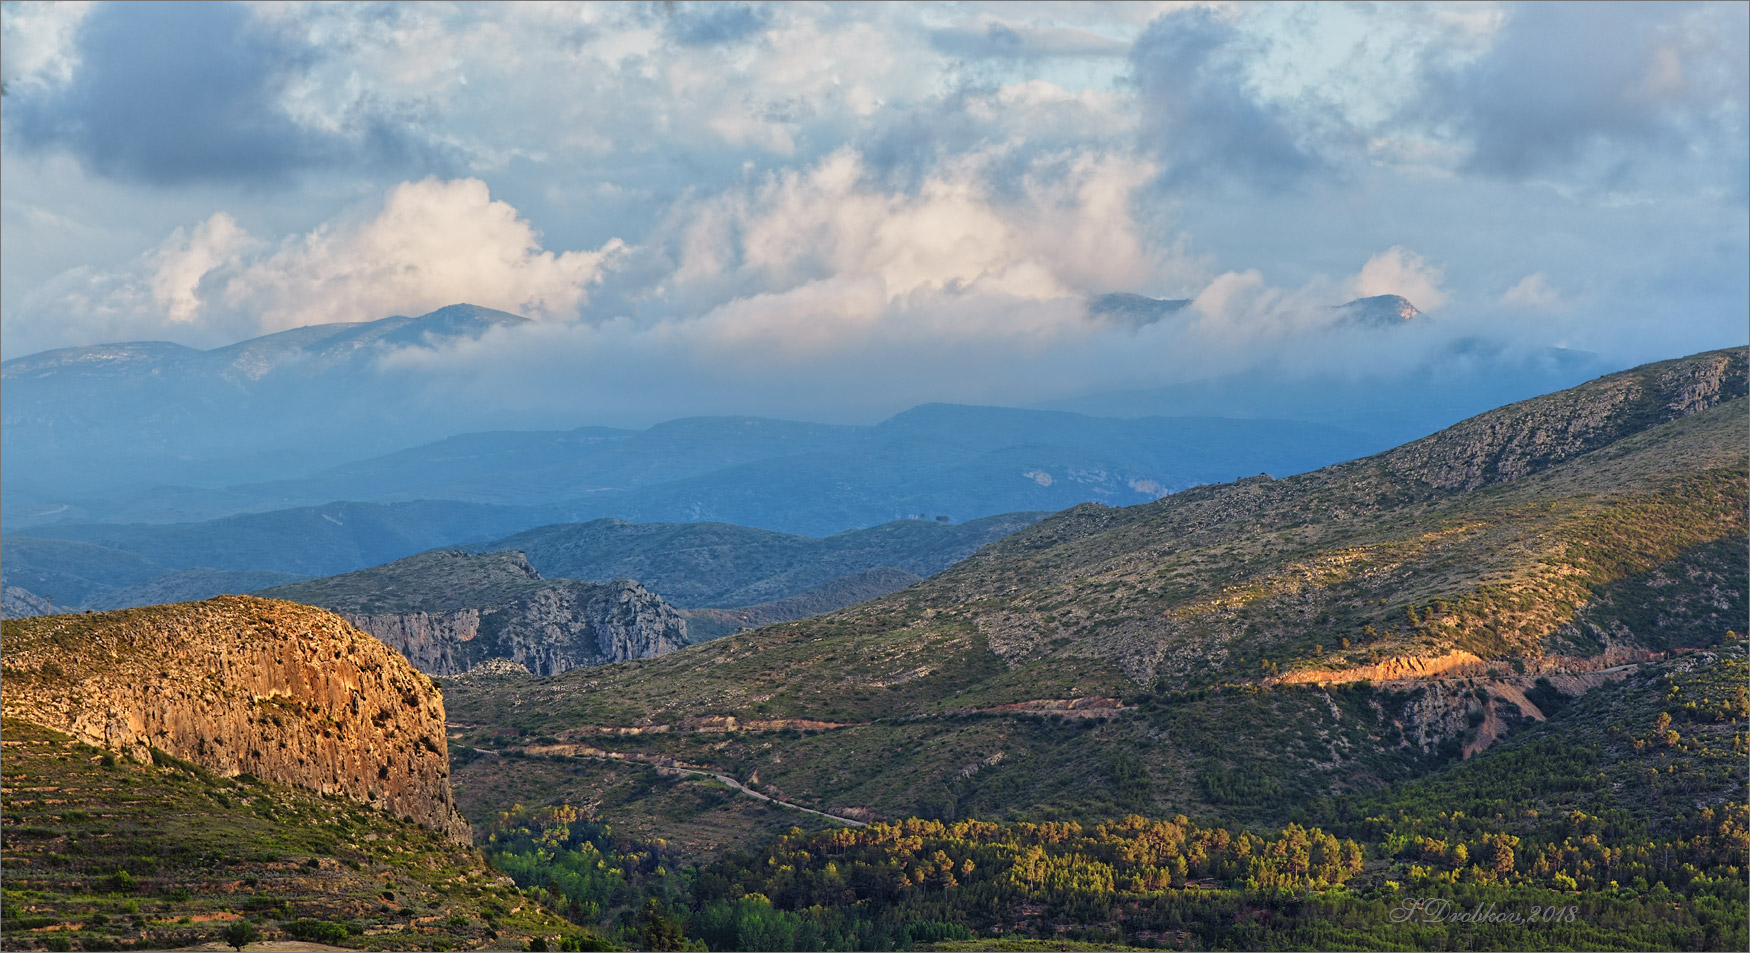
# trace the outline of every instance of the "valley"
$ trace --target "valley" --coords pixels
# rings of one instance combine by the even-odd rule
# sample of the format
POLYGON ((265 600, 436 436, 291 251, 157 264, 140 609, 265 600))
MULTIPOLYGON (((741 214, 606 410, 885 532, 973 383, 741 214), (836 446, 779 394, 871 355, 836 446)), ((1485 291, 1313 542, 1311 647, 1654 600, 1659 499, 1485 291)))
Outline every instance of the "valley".
POLYGON ((1750 367, 1741 348, 1646 366, 1495 410, 1394 450, 1298 475, 1245 477, 1122 508, 1093 504, 958 523, 910 520, 815 539, 721 524, 563 523, 263 590, 263 596, 7 621, 7 799, 10 853, 34 872, 6 901, 8 921, 63 938, 210 936, 232 922, 364 948, 535 941, 659 948, 701 938, 709 947, 982 948, 988 942, 1195 948, 1234 946, 1510 946, 1548 939, 1522 920, 1481 925, 1393 917, 1400 897, 1582 911, 1562 925, 1563 944, 1711 949, 1737 945, 1750 840, 1745 829, 1747 534, 1750 367), (157 866, 103 860, 103 877, 151 873, 163 911, 93 887, 59 845, 109 837, 126 816, 32 798, 75 788, 100 801, 109 771, 135 772, 150 798, 248 809, 214 831, 267 844, 217 880, 158 848, 157 866), (468 871, 468 839, 498 874, 448 873, 442 890, 406 878, 367 841, 313 841, 273 832, 284 817, 360 832, 399 814, 452 841, 421 868, 468 871), (405 696, 387 721, 334 688, 393 669, 406 684, 349 697, 405 696), (202 715, 150 715, 147 698, 99 687, 140 683, 202 715), (348 745, 390 756, 410 773, 366 779, 348 745), (230 695, 215 686, 241 677, 303 686, 230 695), (374 871, 395 901, 371 903, 354 871, 374 871), (299 649, 252 657, 250 646, 291 638, 299 649), (260 734, 263 750, 236 751, 229 737, 260 734), (216 664, 221 683, 177 672, 216 664))

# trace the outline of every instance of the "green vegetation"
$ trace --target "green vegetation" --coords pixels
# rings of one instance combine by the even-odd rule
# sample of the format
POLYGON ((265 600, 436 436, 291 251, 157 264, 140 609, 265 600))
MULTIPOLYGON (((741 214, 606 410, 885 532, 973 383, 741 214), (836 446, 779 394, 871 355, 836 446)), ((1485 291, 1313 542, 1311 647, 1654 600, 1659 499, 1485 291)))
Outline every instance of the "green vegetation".
POLYGON ((797 596, 828 584, 855 585, 854 576, 870 570, 895 569, 920 576, 934 575, 993 541, 1036 523, 1047 513, 1017 512, 956 523, 901 520, 816 538, 719 523, 633 523, 613 519, 538 527, 494 542, 486 548, 522 551, 545 576, 596 580, 635 578, 677 605, 690 608, 752 606, 797 596))
POLYGON ((558 580, 543 580, 518 552, 504 552, 476 555, 444 549, 408 557, 381 566, 265 589, 259 595, 325 608, 337 612, 361 614, 452 611, 457 609, 495 607, 557 584, 558 580))
POLYGON ((0 916, 7 949, 165 949, 202 943, 291 937, 361 949, 465 949, 488 943, 522 945, 528 937, 581 938, 583 932, 523 897, 483 864, 478 851, 448 843, 438 834, 343 799, 241 777, 223 779, 185 761, 155 752, 153 765, 141 765, 22 720, 4 722, 4 891, 0 895, 0 916))
MULTIPOLYGON (((1047 949, 1052 942, 1082 948, 1271 949, 1730 949, 1745 946, 1750 839, 1745 801, 1749 669, 1743 639, 1731 634, 1718 652, 1686 654, 1569 701, 1544 722, 1477 756, 1378 791, 1308 799, 1281 790, 1273 800, 1276 821, 1240 825, 1123 815, 1104 820, 1017 822, 911 819, 868 827, 789 831, 750 848, 699 858, 673 842, 630 836, 573 807, 512 808, 484 825, 489 861, 574 919, 624 944, 656 949, 1047 949)), ((1256 718, 1269 693, 1247 699, 1256 718)))
MULTIPOLYGON (((465 744, 495 750, 525 747, 540 738, 717 770, 810 807, 872 818, 923 816, 1017 819, 1175 813, 1248 822, 1278 803, 1361 793, 1430 772, 1548 714, 1529 700, 1539 676, 1556 677, 1540 698, 1553 709, 1587 686, 1561 673, 1643 662, 1664 653, 1712 646, 1747 613, 1747 472, 1742 451, 1750 405, 1742 395, 1674 420, 1664 397, 1651 418, 1646 398, 1724 360, 1726 396, 1742 389, 1743 352, 1724 352, 1646 368, 1501 410, 1397 451, 1284 480, 1260 478, 1189 490, 1137 508, 1076 507, 1007 537, 941 574, 870 604, 732 636, 662 658, 567 673, 554 679, 457 684, 446 699, 465 744), (1560 433, 1564 454, 1508 459, 1546 433, 1560 433), (705 721, 733 717, 738 731, 705 721)), ((635 816, 657 819, 667 808, 629 808, 635 816)))

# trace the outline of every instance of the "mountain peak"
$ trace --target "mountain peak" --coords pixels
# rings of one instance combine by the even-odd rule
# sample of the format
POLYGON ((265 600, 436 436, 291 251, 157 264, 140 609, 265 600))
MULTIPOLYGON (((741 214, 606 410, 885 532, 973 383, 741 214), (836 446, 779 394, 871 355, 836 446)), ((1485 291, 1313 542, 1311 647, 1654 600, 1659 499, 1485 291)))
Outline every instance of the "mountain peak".
POLYGON ((1342 322, 1378 326, 1394 326, 1406 324, 1424 315, 1407 299, 1394 293, 1353 299, 1334 308, 1341 313, 1342 322))
POLYGON ((1090 315, 1098 316, 1116 324, 1124 324, 1139 328, 1159 321, 1168 315, 1184 309, 1191 303, 1191 299, 1159 299, 1132 293, 1111 293, 1096 296, 1090 299, 1088 309, 1090 315))

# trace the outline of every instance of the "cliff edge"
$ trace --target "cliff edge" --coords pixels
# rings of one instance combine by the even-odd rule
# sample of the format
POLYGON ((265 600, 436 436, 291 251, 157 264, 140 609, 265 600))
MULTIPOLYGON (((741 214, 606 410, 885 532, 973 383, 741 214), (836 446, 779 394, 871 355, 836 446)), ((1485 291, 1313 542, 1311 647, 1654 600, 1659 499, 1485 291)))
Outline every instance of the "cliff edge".
POLYGON ((243 774, 351 798, 441 832, 457 842, 469 841, 469 827, 455 809, 450 788, 443 699, 431 681, 392 649, 327 611, 287 602, 244 596, 222 596, 211 600, 94 614, 39 617, 4 622, 4 713, 67 733, 83 741, 147 762, 154 748, 226 776, 243 774))

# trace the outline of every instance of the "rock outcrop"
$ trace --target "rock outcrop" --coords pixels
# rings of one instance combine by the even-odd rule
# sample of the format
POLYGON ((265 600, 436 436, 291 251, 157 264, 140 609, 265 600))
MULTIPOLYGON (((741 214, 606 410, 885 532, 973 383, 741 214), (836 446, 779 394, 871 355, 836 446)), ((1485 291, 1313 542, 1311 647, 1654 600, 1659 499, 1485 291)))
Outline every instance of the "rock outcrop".
POLYGON ((466 842, 469 828, 454 807, 450 788, 443 699, 430 680, 395 652, 329 612, 296 604, 244 596, 222 596, 213 600, 95 614, 51 616, 5 623, 4 712, 145 762, 154 748, 226 776, 244 774, 354 799, 466 842))
POLYGON ((687 623, 675 608, 634 580, 621 579, 602 584, 566 579, 542 579, 521 552, 474 554, 439 550, 353 573, 279 587, 263 593, 329 609, 404 654, 420 671, 441 676, 460 674, 491 659, 506 659, 537 675, 554 675, 572 668, 660 656, 687 644, 687 623))
POLYGON ((1512 481, 1609 444, 1655 425, 1685 417, 1750 393, 1750 373, 1744 348, 1710 352, 1613 374, 1563 392, 1509 405, 1464 421, 1444 431, 1388 452, 1383 457, 1391 471, 1444 489, 1470 489, 1512 481))
POLYGON ((4 586, 0 591, 0 618, 9 619, 51 614, 57 611, 49 601, 25 588, 16 586, 4 586))

